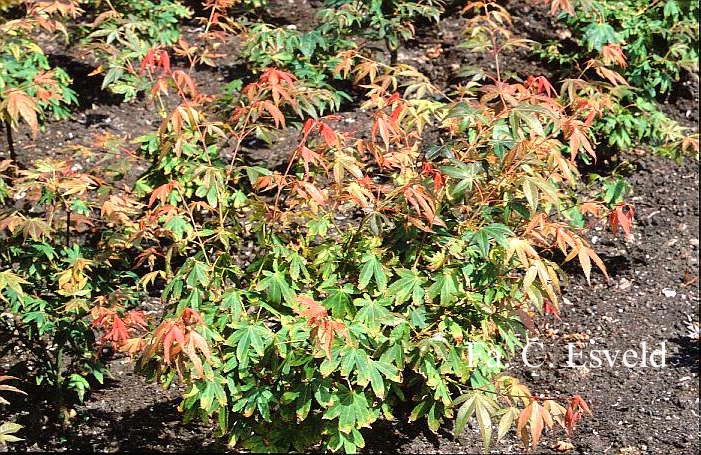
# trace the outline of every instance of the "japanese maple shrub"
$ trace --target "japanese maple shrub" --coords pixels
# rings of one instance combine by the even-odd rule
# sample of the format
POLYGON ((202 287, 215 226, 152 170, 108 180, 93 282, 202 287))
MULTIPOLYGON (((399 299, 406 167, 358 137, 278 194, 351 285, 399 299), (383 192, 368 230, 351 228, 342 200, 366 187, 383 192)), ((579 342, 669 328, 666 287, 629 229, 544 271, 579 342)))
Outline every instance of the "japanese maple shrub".
POLYGON ((25 122, 36 136, 42 123, 48 118, 61 119, 69 115, 68 106, 77 102, 75 93, 69 87, 71 80, 65 71, 58 67, 52 67, 42 49, 36 42, 36 35, 41 31, 53 34, 61 33, 67 38, 67 30, 61 19, 74 17, 81 12, 76 2, 38 2, 16 2, 18 7, 25 13, 18 18, 9 20, 0 16, 0 124, 5 131, 8 153, 7 157, 14 161, 17 159, 12 131, 18 129, 20 122, 25 122))
MULTIPOLYGON (((0 162, 0 304, 28 345, 40 346, 38 379, 83 398, 92 379, 101 381, 106 373, 103 352, 109 348, 134 355, 138 370, 167 386, 177 378, 186 388, 180 407, 186 419, 215 420, 218 433, 233 445, 255 451, 324 450, 354 452, 365 445, 361 431, 380 419, 392 419, 401 402, 410 405, 412 420, 425 419, 432 431, 453 418, 457 434, 475 417, 486 449, 514 426, 525 446, 536 447, 545 429, 559 426, 569 433, 589 408, 580 396, 539 398, 515 378, 504 375, 502 362, 519 348, 525 328, 537 314, 558 314, 562 262, 577 261, 588 280, 596 267, 606 277, 606 268, 584 237, 583 227, 607 218, 612 227, 630 233, 634 212, 615 187, 601 199, 583 196, 577 158, 596 159, 593 126, 609 109, 608 90, 620 84, 620 74, 594 61, 588 69, 607 81, 607 86, 583 78, 565 79, 559 95, 547 78, 535 74, 516 82, 503 76, 501 51, 525 43, 508 32, 509 14, 495 2, 469 2, 471 44, 492 54, 497 73, 441 91, 411 65, 383 65, 349 38, 366 26, 365 39, 385 39, 391 50, 411 32, 413 18, 437 16, 438 2, 331 2, 343 44, 318 43, 319 35, 250 26, 254 40, 279 51, 270 58, 248 45, 249 64, 258 71, 247 84, 230 84, 222 95, 202 93, 191 70, 199 64, 212 65, 237 25, 226 16, 236 2, 211 0, 204 5, 208 15, 198 36, 212 39, 203 45, 191 45, 179 34, 177 23, 191 12, 176 2, 162 2, 164 8, 101 4, 86 41, 102 62, 106 86, 130 99, 143 92, 162 120, 158 128, 133 140, 130 145, 149 164, 131 188, 122 188, 103 170, 86 170, 67 159, 38 159, 22 170, 10 161, 0 162), (273 143, 293 127, 298 138, 291 147, 276 146, 287 158, 280 168, 256 162, 246 150, 254 136, 273 143), (349 80, 360 98, 361 110, 351 130, 338 111, 341 96, 325 82, 332 76, 349 80), (161 297, 162 309, 153 323, 133 309, 142 291, 161 297), (344 14, 368 10, 370 23, 344 14)), ((33 119, 28 110, 15 109, 13 118, 33 119)), ((90 152, 105 153, 102 140, 90 152)))
POLYGON ((570 431, 587 407, 578 396, 563 403, 535 397, 514 378, 499 376, 502 366, 489 360, 495 356, 508 357, 518 346, 523 324, 534 312, 557 313, 561 269, 542 251, 558 250, 566 262, 576 258, 589 278, 593 264, 605 272, 605 267, 571 220, 608 214, 602 203, 576 197, 579 175, 573 159, 580 153, 594 154, 586 118, 600 113, 581 96, 564 106, 554 97, 549 81, 539 76, 521 84, 496 78, 490 83, 461 88, 445 102, 436 101, 437 88, 413 69, 383 65, 359 54, 347 57, 357 64, 338 68, 368 90, 363 107, 371 120, 357 132, 340 132, 337 116, 306 118, 284 171, 246 164, 240 145, 260 128, 272 131, 287 125, 289 116, 307 117, 314 96, 291 74, 270 68, 244 89, 227 121, 212 119, 205 104, 186 99, 165 117, 158 134, 142 138, 142 151, 155 161, 138 186, 150 200, 140 223, 154 250, 167 249, 141 281, 146 286, 164 280, 162 298, 169 314, 144 341, 145 347, 138 364, 148 375, 168 384, 177 376, 188 385, 181 405, 186 419, 215 417, 221 435, 228 435, 230 442, 257 451, 301 450, 321 442, 326 449, 353 452, 365 444, 360 430, 381 418, 390 420, 399 401, 408 401, 413 406, 412 419, 425 418, 434 431, 445 418, 456 418, 458 432, 476 414, 486 447, 491 443, 493 418, 500 422, 499 438, 514 424, 525 444, 536 445, 544 428, 558 424, 570 431), (424 144, 423 133, 436 124, 444 140, 424 144), (219 152, 226 138, 233 139, 233 151, 227 163, 219 152))
POLYGON ((414 23, 421 19, 431 20, 437 23, 444 3, 440 0, 371 0, 359 2, 347 0, 326 0, 326 4, 356 19, 350 24, 355 26, 355 33, 359 36, 372 40, 383 40, 390 55, 390 64, 397 64, 398 50, 402 42, 413 38, 415 31, 414 23))
POLYGON ((33 370, 33 379, 37 385, 46 385, 54 390, 55 403, 64 418, 68 418, 70 401, 83 399, 92 379, 102 383, 107 372, 101 348, 124 340, 129 331, 147 327, 140 313, 126 313, 127 308, 136 304, 136 276, 123 256, 115 255, 115 247, 120 245, 110 226, 119 228, 118 233, 133 232, 138 226, 124 217, 124 213, 136 213, 138 206, 117 195, 107 182, 89 173, 76 171, 73 163, 67 160, 46 159, 35 161, 26 169, 10 171, 9 161, 0 162, 0 171, 10 194, 23 196, 18 204, 5 202, 0 208, 0 309, 12 316, 12 328, 27 348, 25 355, 33 370), (94 330, 95 326, 108 328, 101 336, 94 330))
POLYGON ((594 124, 594 134, 615 150, 624 150, 644 143, 664 155, 676 157, 698 153, 698 134, 694 134, 660 111, 655 102, 669 96, 674 86, 680 83, 685 72, 698 71, 699 26, 698 21, 699 2, 674 0, 650 2, 637 0, 587 1, 534 0, 534 3, 550 4, 550 10, 566 26, 571 37, 563 41, 546 43, 537 50, 545 59, 559 64, 568 73, 609 82, 613 85, 605 94, 603 100, 609 103, 609 111, 594 124))

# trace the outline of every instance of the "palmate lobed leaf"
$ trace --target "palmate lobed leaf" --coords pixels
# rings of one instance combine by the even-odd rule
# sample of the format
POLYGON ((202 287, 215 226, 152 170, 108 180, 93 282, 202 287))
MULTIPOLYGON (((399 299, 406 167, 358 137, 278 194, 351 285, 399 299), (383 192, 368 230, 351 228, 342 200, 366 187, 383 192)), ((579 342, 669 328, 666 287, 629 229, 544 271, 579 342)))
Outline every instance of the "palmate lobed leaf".
POLYGON ((293 303, 295 300, 295 293, 288 283, 285 277, 281 271, 277 270, 273 272, 266 271, 262 273, 266 276, 262 279, 257 287, 258 290, 265 290, 268 296, 273 303, 280 303, 284 301, 289 304, 293 303))
POLYGON ((38 133, 39 129, 39 123, 37 113, 39 110, 36 101, 25 92, 17 89, 12 89, 3 95, 3 99, 0 105, 0 110, 5 110, 12 125, 16 128, 20 120, 24 121, 31 129, 35 137, 38 133))
POLYGON ((355 430, 365 427, 369 427, 371 423, 375 421, 377 417, 377 413, 371 409, 367 398, 363 392, 348 391, 340 393, 333 398, 333 403, 323 415, 323 419, 338 419, 338 428, 340 432, 348 434, 355 430))
MULTIPOLYGON (((0 291, 8 289, 21 296, 23 293, 22 285, 30 283, 10 270, 6 270, 1 272, 0 273, 0 291)), ((0 292, 0 298, 4 298, 0 292)))
POLYGON ((425 291, 423 286, 427 280, 417 270, 395 269, 399 278, 390 285, 388 289, 390 293, 394 296, 396 304, 401 304, 411 299, 411 302, 416 305, 420 305, 423 301, 425 291))
POLYGON ((385 289, 387 285, 387 274, 385 270, 385 266, 380 262, 380 258, 374 253, 368 253, 363 260, 363 265, 360 271, 358 284, 358 288, 362 290, 368 287, 372 279, 380 292, 385 289))
POLYGON ((488 452, 492 437, 492 416, 498 408, 498 404, 491 398, 478 390, 468 395, 465 395, 455 400, 455 405, 464 402, 458 410, 455 422, 455 434, 462 433, 469 419, 474 416, 476 418, 482 439, 484 453, 488 452))

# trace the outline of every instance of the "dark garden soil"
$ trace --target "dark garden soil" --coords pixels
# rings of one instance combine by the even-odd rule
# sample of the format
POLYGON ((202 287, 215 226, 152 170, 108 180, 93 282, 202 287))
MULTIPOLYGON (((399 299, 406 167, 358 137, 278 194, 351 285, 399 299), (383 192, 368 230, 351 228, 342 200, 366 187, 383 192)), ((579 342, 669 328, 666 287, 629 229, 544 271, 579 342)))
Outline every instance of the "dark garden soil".
MULTIPOLYGON (((589 237, 609 269, 610 281, 600 274, 593 274, 590 286, 575 267, 567 267, 572 277, 564 292, 561 319, 542 320, 530 338, 548 345, 547 354, 534 345, 531 363, 544 362, 540 368, 527 368, 518 358, 508 371, 522 379, 535 392, 551 398, 579 394, 590 404, 594 415, 583 420, 570 440, 562 431, 547 433, 538 450, 545 453, 562 451, 571 442, 570 453, 611 453, 632 455, 642 453, 699 453, 699 342, 690 337, 689 323, 699 323, 699 164, 693 159, 681 164, 640 151, 630 151, 613 162, 600 163, 600 172, 617 167, 624 170, 634 191, 630 200, 636 207, 635 237, 627 241, 598 225, 589 237), (641 343, 647 343, 647 353, 664 345, 666 354, 664 367, 624 367, 621 352, 631 349, 641 352, 641 343), (592 351, 605 349, 618 356, 613 366, 583 365, 592 351), (568 367, 568 342, 576 354, 578 367, 568 367)), ((11 445, 15 451, 136 451, 193 452, 226 450, 226 444, 213 438, 213 427, 197 423, 183 424, 177 408, 181 391, 176 385, 165 391, 134 374, 127 359, 112 360, 113 377, 94 389, 83 404, 75 405, 76 417, 67 429, 54 421, 49 397, 25 384, 29 397, 12 399, 9 418, 25 426, 21 434, 25 441, 11 445)), ((127 105, 95 88, 100 84, 87 78, 90 67, 83 58, 57 49, 53 58, 62 62, 72 74, 84 103, 70 120, 53 123, 34 141, 25 134, 18 137, 18 156, 27 161, 41 157, 69 156, 77 150, 71 146, 91 144, 94 135, 108 132, 131 139, 149 130, 159 121, 142 101, 127 105)), ((407 413, 399 413, 395 422, 378 422, 364 433, 367 452, 408 452, 433 453, 480 452, 481 444, 477 429, 469 425, 464 434, 454 439, 449 423, 435 435, 422 423, 407 423, 407 413)), ((439 27, 423 27, 398 58, 416 66, 443 86, 456 82, 461 64, 480 65, 489 72, 488 60, 469 60, 455 47, 461 37, 460 19, 447 18, 439 27)), ((662 109, 687 125, 697 126, 698 118, 698 74, 688 75, 662 109)), ((545 12, 511 0, 517 30, 537 41, 558 33, 545 12)), ((21 347, 8 343, 9 334, 0 334, 0 371, 31 378, 27 363, 21 361, 21 347)), ((504 66, 519 74, 556 74, 558 69, 545 66, 526 54, 509 55, 504 66)), ((289 137, 271 148, 263 147, 248 150, 249 159, 274 166, 284 163, 289 137)), ((195 78, 209 88, 227 82, 239 66, 234 58, 221 68, 199 72, 195 78)), ((317 3, 284 1, 290 13, 277 21, 297 24, 312 15, 317 3)), ((493 446, 494 452, 522 452, 522 446, 513 435, 493 446)), ((343 114, 347 129, 367 118, 351 105, 343 114)), ((124 168, 131 177, 138 175, 139 168, 124 168)), ((77 160, 83 166, 100 164, 77 160)))

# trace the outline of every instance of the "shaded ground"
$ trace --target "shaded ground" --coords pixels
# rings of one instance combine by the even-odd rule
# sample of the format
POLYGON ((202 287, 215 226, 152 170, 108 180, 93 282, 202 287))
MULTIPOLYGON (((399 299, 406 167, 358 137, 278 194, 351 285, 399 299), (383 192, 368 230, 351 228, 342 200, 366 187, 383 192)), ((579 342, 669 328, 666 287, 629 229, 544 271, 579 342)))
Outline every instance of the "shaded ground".
MULTIPOLYGON (((698 251, 699 231, 698 162, 680 164, 633 151, 622 157, 634 165, 627 178, 634 188, 632 201, 636 206, 636 230, 632 242, 613 236, 602 227, 594 231, 591 239, 610 270, 610 283, 597 273, 590 284, 572 267, 573 278, 565 290, 562 320, 551 319, 540 325, 537 339, 553 347, 545 360, 543 368, 529 369, 516 363, 511 374, 520 374, 532 390, 550 397, 580 393, 591 405, 595 415, 581 423, 573 440, 573 453, 693 453, 699 451, 699 344, 688 336, 688 320, 699 322, 698 251), (576 352, 590 353, 593 349, 639 350, 642 341, 652 350, 666 342, 666 366, 662 368, 624 368, 619 357, 614 367, 590 368, 567 368, 568 342, 577 342, 576 352)), ((226 445, 214 439, 210 426, 182 422, 177 408, 180 392, 175 386, 166 391, 132 374, 130 366, 119 359, 112 361, 114 378, 90 394, 85 404, 76 407, 77 417, 69 430, 47 419, 48 403, 27 384, 30 396, 24 399, 13 397, 12 418, 26 427, 21 434, 27 440, 13 445, 13 450, 156 451, 223 451, 226 445)), ((21 134, 18 139, 18 155, 27 159, 50 155, 65 145, 89 144, 95 134, 107 132, 132 138, 148 130, 158 121, 143 102, 125 105, 85 83, 86 66, 73 56, 54 56, 67 62, 88 102, 79 107, 73 119, 50 125, 36 142, 21 134)), ((454 440, 447 425, 435 436, 422 423, 408 424, 401 413, 395 423, 379 422, 365 433, 368 452, 478 452, 482 446, 475 428, 469 426, 464 435, 454 440)), ((448 19, 438 27, 421 29, 418 38, 400 53, 400 59, 415 64, 440 84, 448 84, 456 78, 464 56, 455 46, 460 38, 460 19, 448 19)), ((667 113, 690 123, 698 122, 698 77, 692 74, 664 107, 667 113)), ((549 32, 550 22, 541 11, 519 7, 515 26, 530 32, 533 40, 549 32)), ((525 55, 516 55, 505 65, 517 71, 550 74, 550 69, 538 66, 525 55)), ((267 147, 249 151, 250 159, 274 165, 284 160, 267 147)), ((236 62, 230 67, 200 74, 200 79, 214 85, 227 81, 236 62)), ((559 441, 571 441, 561 432, 546 435, 539 449, 548 452, 559 441)), ((510 436, 495 446, 494 451, 522 451, 520 443, 510 436)), ((301 9, 291 8, 290 23, 309 16, 309 2, 301 9)), ((0 371, 12 371, 14 354, 0 355, 0 371)), ((364 118, 360 112, 348 112, 343 115, 355 122, 364 118)))

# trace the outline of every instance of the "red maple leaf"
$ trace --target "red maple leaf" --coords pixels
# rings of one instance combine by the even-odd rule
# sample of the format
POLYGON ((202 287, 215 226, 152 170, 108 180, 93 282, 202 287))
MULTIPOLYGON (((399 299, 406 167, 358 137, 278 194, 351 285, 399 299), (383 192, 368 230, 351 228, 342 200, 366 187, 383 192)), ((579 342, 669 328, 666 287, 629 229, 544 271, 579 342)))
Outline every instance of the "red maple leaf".
POLYGON ((553 315, 555 318, 560 319, 559 313, 559 309, 548 300, 545 300, 543 304, 543 309, 544 313, 553 315))
POLYGON ((608 220, 613 233, 618 233, 619 226, 623 230, 626 237, 631 236, 633 227, 632 223, 635 215, 635 207, 626 203, 620 203, 609 213, 608 220))
POLYGON ((176 323, 172 322, 169 327, 163 338, 163 344, 164 360, 167 364, 171 362, 171 357, 181 351, 185 343, 183 327, 176 323), (175 342, 179 343, 175 348, 174 345, 175 342))
POLYGON ((135 325, 145 327, 147 327, 147 324, 144 318, 144 312, 140 310, 131 310, 127 315, 127 320, 130 325, 135 325))
POLYGON ((592 414, 590 408, 580 395, 576 395, 570 398, 570 402, 567 408, 565 418, 565 429, 568 435, 570 434, 584 413, 591 415, 592 414))
POLYGON ((339 321, 332 320, 328 315, 327 309, 322 305, 318 303, 311 298, 306 296, 299 296, 297 301, 301 304, 302 308, 296 310, 297 313, 304 317, 308 317, 308 325, 312 327, 311 334, 319 348, 325 353, 327 357, 331 358, 331 347, 337 335, 347 337, 347 330, 345 324, 339 321))
POLYGON ((127 326, 123 320, 115 314, 112 320, 112 326, 111 330, 104 335, 102 339, 112 341, 114 348, 121 342, 129 338, 129 330, 127 326))
POLYGON ((187 325, 203 324, 204 322, 199 312, 196 310, 189 308, 185 308, 182 315, 182 321, 187 325))
POLYGON ((297 311, 301 316, 309 318, 309 323, 312 325, 317 323, 319 319, 325 318, 328 314, 327 309, 322 305, 318 303, 313 299, 309 297, 301 295, 302 296, 298 296, 298 301, 303 307, 297 311))
POLYGON ((445 178, 438 169, 434 168, 430 162, 424 161, 422 165, 422 175, 428 176, 432 177, 436 191, 440 191, 445 183, 445 178))

